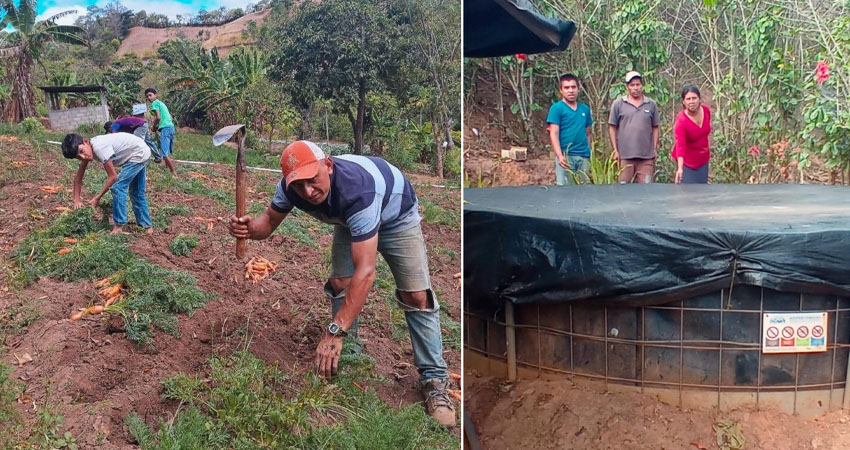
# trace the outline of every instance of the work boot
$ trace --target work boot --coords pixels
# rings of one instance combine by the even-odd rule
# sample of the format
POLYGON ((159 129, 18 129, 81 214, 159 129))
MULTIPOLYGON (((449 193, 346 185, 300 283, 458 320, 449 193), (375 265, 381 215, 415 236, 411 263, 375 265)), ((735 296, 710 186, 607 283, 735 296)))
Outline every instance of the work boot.
POLYGON ((440 425, 451 427, 456 425, 455 408, 446 390, 448 386, 448 379, 428 379, 421 383, 421 388, 423 396, 425 400, 425 407, 427 414, 435 418, 440 425))

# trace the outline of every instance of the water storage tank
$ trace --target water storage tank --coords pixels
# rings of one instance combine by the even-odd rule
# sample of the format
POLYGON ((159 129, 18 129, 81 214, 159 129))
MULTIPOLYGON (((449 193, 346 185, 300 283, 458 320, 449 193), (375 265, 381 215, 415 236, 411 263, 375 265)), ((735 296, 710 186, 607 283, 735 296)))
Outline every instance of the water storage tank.
POLYGON ((687 407, 768 406, 809 415, 843 406, 850 348, 850 196, 845 188, 828 186, 620 185, 614 186, 541 187, 470 189, 465 192, 464 219, 464 276, 465 366, 506 376, 513 368, 522 376, 578 375, 600 380, 610 388, 638 389, 687 407), (813 353, 763 353, 765 312, 825 312, 825 324, 817 330, 825 339, 824 347, 813 353), (513 329, 514 353, 506 344, 513 329))

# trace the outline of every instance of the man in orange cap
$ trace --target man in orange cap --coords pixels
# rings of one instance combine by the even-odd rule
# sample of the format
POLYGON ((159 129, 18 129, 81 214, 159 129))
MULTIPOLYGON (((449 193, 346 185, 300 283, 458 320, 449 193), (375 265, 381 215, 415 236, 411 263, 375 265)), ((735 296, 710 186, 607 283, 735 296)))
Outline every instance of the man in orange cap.
POLYGON ((381 158, 356 155, 326 156, 316 144, 308 141, 297 141, 286 147, 281 156, 283 179, 279 182, 273 199, 264 213, 253 219, 249 216, 232 217, 228 228, 233 237, 259 240, 269 237, 291 210, 297 208, 325 223, 334 225, 330 278, 323 289, 332 302, 332 318, 318 346, 316 361, 319 373, 328 378, 336 373, 344 336, 349 335, 356 338, 358 317, 375 278, 377 252, 381 253, 391 269, 397 288, 395 295, 398 306, 404 311, 410 334, 415 364, 420 374, 420 382, 427 412, 443 425, 455 425, 455 411, 446 391, 449 375, 442 353, 442 341, 438 302, 432 289, 424 240, 419 222, 418 201, 412 186, 399 170, 381 158))

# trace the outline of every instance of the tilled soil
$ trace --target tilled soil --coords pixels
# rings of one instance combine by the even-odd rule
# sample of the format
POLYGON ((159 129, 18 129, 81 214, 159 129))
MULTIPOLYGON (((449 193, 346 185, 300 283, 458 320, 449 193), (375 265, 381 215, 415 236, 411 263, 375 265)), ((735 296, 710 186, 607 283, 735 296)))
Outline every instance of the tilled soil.
POLYGON ((581 378, 553 380, 536 379, 507 383, 502 379, 480 376, 469 370, 464 378, 464 407, 471 416, 484 449, 491 450, 526 448, 541 449, 623 450, 644 449, 712 450, 720 448, 712 425, 722 420, 729 420, 739 423, 748 449, 783 450, 825 449, 836 450, 850 448, 850 416, 845 412, 837 411, 813 418, 805 418, 768 410, 755 411, 742 409, 725 412, 713 410, 688 410, 665 404, 653 397, 635 392, 605 392, 602 385, 581 378))
MULTIPOLYGON (((166 268, 192 273, 203 290, 217 297, 190 316, 180 316, 179 339, 157 329, 153 348, 140 347, 125 338, 119 323, 92 315, 73 323, 68 316, 98 297, 90 282, 65 283, 43 278, 18 292, 9 285, 11 270, 5 271, 0 289, 0 310, 27 307, 37 310, 37 319, 5 341, 0 352, 2 362, 16 366, 11 378, 27 386, 18 406, 30 426, 35 420, 37 410, 48 405, 65 418, 63 429, 72 432, 80 448, 136 448, 123 420, 132 411, 156 427, 159 418, 172 416, 178 404, 160 399, 161 382, 176 372, 202 373, 206 359, 245 347, 267 363, 277 363, 298 382, 313 366, 315 347, 330 317, 330 306, 321 289, 327 272, 324 253, 330 247, 330 235, 319 236, 317 249, 300 243, 293 237, 276 234, 264 241, 249 241, 247 256, 260 255, 280 264, 272 277, 254 285, 244 279, 244 263, 234 257, 234 240, 228 236, 224 222, 217 222, 211 231, 206 231, 206 222, 195 218, 229 217, 231 213, 207 197, 156 191, 148 181, 148 198, 153 214, 160 205, 186 205, 193 211, 187 216, 173 216, 171 226, 148 237, 131 224, 127 229, 134 232, 130 246, 137 255, 166 268), (186 257, 172 256, 167 246, 178 233, 198 235, 200 244, 186 257), (17 367, 17 357, 27 353, 34 359, 17 367)), ((23 142, 5 144, 0 163, 7 168, 12 161, 26 161, 16 178, 0 187, 0 252, 7 270, 13 267, 8 258, 16 243, 58 216, 57 206, 69 206, 71 178, 55 164, 62 155, 37 152, 23 142), (40 185, 65 185, 63 195, 42 194, 40 185), (33 219, 34 210, 46 214, 46 220, 33 219)), ((388 404, 397 407, 420 401, 409 342, 400 342, 392 338, 389 307, 372 289, 361 319, 360 333, 365 351, 377 360, 375 373, 391 381, 390 385, 376 383, 370 387, 388 404)), ((460 230, 422 222, 428 248, 434 289, 441 294, 442 313, 460 321, 460 292, 453 274, 460 271, 460 230), (455 259, 433 250, 438 246, 456 253, 455 259)), ((418 195, 451 210, 460 207, 460 191, 433 187, 437 180, 426 176, 412 176, 418 195)), ((222 176, 205 181, 208 186, 232 191, 233 168, 215 166, 222 176)), ((276 174, 250 173, 249 186, 277 183, 276 174)), ((447 349, 444 355, 452 372, 460 371, 460 352, 447 349)), ((268 197, 259 190, 249 196, 249 202, 268 203, 268 197)), ((149 171, 165 177, 165 167, 151 165, 149 171)))

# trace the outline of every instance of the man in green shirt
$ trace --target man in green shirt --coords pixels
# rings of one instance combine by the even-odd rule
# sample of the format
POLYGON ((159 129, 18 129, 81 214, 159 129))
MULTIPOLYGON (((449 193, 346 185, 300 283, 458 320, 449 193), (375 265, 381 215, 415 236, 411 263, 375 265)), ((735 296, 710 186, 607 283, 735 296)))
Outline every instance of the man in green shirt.
POLYGON ((547 119, 547 129, 555 158, 556 184, 560 186, 567 184, 575 184, 577 179, 584 183, 589 183, 591 147, 591 127, 593 123, 590 108, 585 104, 577 101, 579 89, 578 79, 575 75, 568 73, 561 76, 559 88, 562 99, 551 106, 547 119))
POLYGON ((147 100, 151 102, 151 112, 154 119, 151 128, 153 132, 159 131, 160 135, 160 147, 164 162, 172 175, 176 176, 176 172, 170 156, 171 152, 172 154, 175 131, 172 117, 167 107, 162 101, 157 99, 157 91, 153 88, 146 88, 145 93, 147 100))

